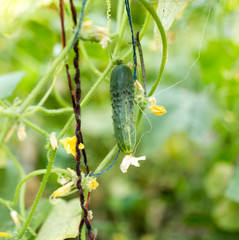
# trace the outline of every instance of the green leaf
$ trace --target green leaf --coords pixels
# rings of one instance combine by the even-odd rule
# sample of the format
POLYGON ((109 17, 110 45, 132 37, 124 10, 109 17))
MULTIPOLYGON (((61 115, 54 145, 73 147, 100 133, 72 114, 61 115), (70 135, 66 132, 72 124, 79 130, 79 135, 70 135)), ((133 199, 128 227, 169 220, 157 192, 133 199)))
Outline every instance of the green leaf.
POLYGON ((167 31, 172 25, 175 19, 186 7, 190 1, 191 0, 159 0, 157 12, 160 19, 165 30, 167 31))
POLYGON ((11 96, 12 92, 13 92, 17 85, 22 79, 24 77, 25 73, 21 71, 17 71, 19 72, 14 72, 6 74, 4 74, 0 75, 0 87, 1 85, 0 92, 0 99, 3 99, 8 97, 11 96))
MULTIPOLYGON (((52 206, 48 199, 41 199, 39 203, 33 216, 31 221, 30 226, 33 231, 36 231, 43 223, 46 220, 48 215, 52 208, 52 206)), ((25 237, 29 240, 31 239, 35 239, 35 237, 29 232, 27 232, 25 237)), ((29 210, 30 212, 30 209, 29 210)))
POLYGON ((238 165, 233 176, 226 191, 226 196, 232 200, 239 203, 239 167, 238 165))
MULTIPOLYGON (((10 200, 11 201, 13 199, 16 187, 19 180, 19 174, 15 166, 11 160, 7 158, 7 164, 5 168, 0 169, 0 197, 6 200, 10 200)), ((0 232, 3 232, 8 231, 9 233, 13 233, 15 226, 10 216, 10 213, 6 206, 0 204, 0 232)))
POLYGON ((61 240, 69 238, 75 238, 78 234, 78 228, 81 217, 80 215, 81 211, 80 203, 78 198, 67 202, 64 200, 60 200, 60 202, 53 206, 53 207, 45 222, 40 230, 39 234, 36 239, 37 240, 61 240))

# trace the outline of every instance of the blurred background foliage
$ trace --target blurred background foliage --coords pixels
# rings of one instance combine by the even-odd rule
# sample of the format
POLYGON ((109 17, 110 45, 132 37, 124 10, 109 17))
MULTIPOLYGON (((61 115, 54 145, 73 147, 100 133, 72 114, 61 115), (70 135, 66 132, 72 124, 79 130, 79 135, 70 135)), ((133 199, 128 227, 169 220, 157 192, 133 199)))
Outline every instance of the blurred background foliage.
MULTIPOLYGON (((120 172, 119 166, 123 154, 112 169, 98 178, 100 185, 92 194, 90 209, 94 212, 93 226, 98 229, 98 239, 127 240, 170 240, 175 238, 185 240, 235 240, 239 240, 239 178, 238 159, 239 140, 238 136, 239 124, 239 55, 239 0, 233 0, 193 0, 178 17, 168 32, 169 46, 168 62, 162 81, 155 94, 158 103, 167 109, 167 114, 159 117, 145 111, 146 116, 139 129, 138 140, 144 134, 137 148, 137 155, 147 155, 147 160, 138 168, 131 167, 126 175, 120 172), (211 3, 211 10, 204 36, 203 32, 211 3)), ((1 12, 0 59, 0 74, 20 71, 25 75, 12 94, 7 99, 10 104, 25 98, 44 74, 59 51, 60 46, 60 23, 58 11, 54 1, 25 1, 17 1, 16 12, 1 12)), ((86 148, 89 156, 89 164, 93 171, 115 143, 113 135, 109 89, 109 83, 105 80, 82 112, 82 125, 86 148)), ((45 140, 31 129, 27 128, 27 139, 23 142, 18 141, 16 134, 9 140, 9 146, 24 167, 27 173, 39 168, 45 168, 47 164, 45 140)), ((153 20, 141 43, 143 48, 147 73, 148 90, 156 77, 160 63, 161 50, 155 50, 154 25, 153 20)), ((13 163, 0 151, 0 196, 12 200, 18 180, 18 175, 13 163)), ((47 131, 59 133, 70 115, 51 117, 37 113, 29 119, 47 131)), ((108 52, 96 43, 84 43, 89 56, 100 71, 104 70, 108 62, 108 52)), ((94 1, 87 17, 98 25, 106 26, 106 4, 102 1, 94 1)), ((89 69, 87 63, 81 58, 82 89, 83 95, 88 91, 97 78, 89 69)), ((65 168, 75 168, 75 160, 61 147, 57 153, 55 166, 65 168)), ((70 107, 70 98, 65 73, 63 70, 57 80, 55 91, 63 97, 70 107)), ((137 1, 132 2, 132 11, 135 31, 142 26, 145 13, 137 1)), ((42 178, 36 177, 27 182, 27 207, 31 206, 42 178)), ((10 228, 11 222, 8 210, 0 205, 0 232, 10 228)), ((52 175, 44 194, 46 198, 59 186, 56 182, 56 177, 52 175)), ((53 93, 44 105, 48 108, 60 108, 53 93)), ((130 36, 128 25, 121 52, 125 52, 129 47, 130 36)), ((45 216, 51 207, 49 203, 41 202, 40 212, 45 216)), ((116 5, 112 0, 112 29, 115 29, 116 5)), ((38 97, 38 103, 46 90, 47 86, 38 97)), ((73 126, 68 136, 75 134, 73 126)), ((5 119, 1 116, 1 126, 5 119)), ((7 4, 8 0, 0 3, 7 4)), ((76 195, 66 198, 78 197, 76 195)))

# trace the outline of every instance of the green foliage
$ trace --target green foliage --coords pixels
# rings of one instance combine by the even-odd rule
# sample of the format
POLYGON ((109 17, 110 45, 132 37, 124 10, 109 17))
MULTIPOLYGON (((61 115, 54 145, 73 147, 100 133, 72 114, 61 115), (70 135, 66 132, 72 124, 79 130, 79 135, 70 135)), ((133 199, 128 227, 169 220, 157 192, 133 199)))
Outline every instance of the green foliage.
MULTIPOLYGON (((142 1, 131 2, 134 30, 141 30, 141 40, 146 68, 147 82, 147 93, 161 79, 162 83, 153 93, 158 105, 164 106, 168 113, 162 116, 155 116, 145 107, 144 114, 135 106, 135 116, 140 113, 143 121, 137 127, 136 155, 147 155, 147 160, 141 163, 141 168, 130 168, 126 175, 121 174, 119 166, 124 154, 121 154, 115 166, 109 171, 98 177, 99 188, 92 193, 90 207, 95 214, 91 226, 98 231, 97 239, 128 240, 168 240, 172 239, 193 240, 239 240, 239 179, 238 154, 239 144, 238 133, 239 129, 238 70, 239 34, 238 30, 239 16, 238 0, 218 1, 142 1), (164 15, 163 26, 167 29, 168 53, 163 52, 152 17, 139 2, 145 3, 149 10, 158 11, 159 16, 164 15), (160 63, 161 57, 168 62, 162 78, 164 66, 160 63)), ((59 140, 65 136, 73 136, 75 128, 73 112, 65 72, 62 68, 66 55, 70 68, 70 74, 74 75, 72 64, 74 53, 61 52, 61 43, 58 1, 46 0, 36 2, 22 1, 4 1, 1 7, 2 19, 0 26, 0 126, 0 232, 8 232, 21 239, 63 239, 76 237, 81 216, 78 195, 73 193, 58 202, 49 201, 49 197, 59 186, 57 180, 74 179, 65 168, 75 168, 75 158, 71 155, 67 155, 61 144, 57 151, 52 151, 49 138, 53 130, 59 140), (27 137, 24 141, 18 142, 17 133, 21 122, 25 124, 27 137), (18 183, 27 179, 26 191, 21 187, 15 202, 14 195, 18 183), (16 226, 10 216, 11 210, 16 210, 21 224, 16 226)), ((109 76, 117 61, 122 60, 126 64, 132 65, 132 54, 130 32, 122 0, 111 2, 111 32, 107 35, 109 41, 105 50, 99 43, 97 27, 107 27, 106 1, 89 1, 86 11, 86 18, 93 21, 93 28, 89 30, 85 29, 80 36, 80 62, 82 93, 82 129, 91 172, 105 169, 116 155, 117 149, 113 135, 109 86, 109 76)), ((65 1, 65 24, 68 48, 73 35, 69 1, 65 1)), ((82 1, 75 1, 76 9, 80 11, 82 1)))
POLYGON ((80 216, 80 206, 79 199, 77 198, 68 202, 61 200, 53 206, 48 216, 45 220, 43 225, 36 239, 37 240, 49 240, 47 239, 56 240, 60 240, 68 238, 74 238, 77 236, 78 232, 78 228, 81 217, 80 216))
POLYGON ((238 203, 239 201, 239 190, 238 186, 239 180, 239 167, 237 166, 235 170, 235 172, 230 182, 226 191, 226 196, 232 200, 238 203))

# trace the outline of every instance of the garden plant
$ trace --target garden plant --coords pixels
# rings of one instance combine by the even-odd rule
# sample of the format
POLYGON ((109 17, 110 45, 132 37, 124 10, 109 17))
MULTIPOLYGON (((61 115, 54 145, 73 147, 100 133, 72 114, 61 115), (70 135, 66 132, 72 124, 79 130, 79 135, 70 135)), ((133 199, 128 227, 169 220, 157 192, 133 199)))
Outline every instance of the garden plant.
POLYGON ((238 140, 235 133, 238 128, 238 57, 235 53, 239 44, 231 19, 238 20, 239 1, 155 0, 108 0, 104 1, 82 0, 2 0, 1 5, 0 42, 1 52, 0 99, 0 237, 12 239, 61 240, 65 239, 168 240, 176 237, 180 239, 239 239, 239 212, 238 169, 233 166, 237 154, 238 140), (221 35, 213 39, 217 30, 221 35), (229 80, 224 84, 220 83, 223 79, 229 80), (213 29, 216 21, 218 30, 213 29), (224 55, 220 56, 220 48, 224 55))

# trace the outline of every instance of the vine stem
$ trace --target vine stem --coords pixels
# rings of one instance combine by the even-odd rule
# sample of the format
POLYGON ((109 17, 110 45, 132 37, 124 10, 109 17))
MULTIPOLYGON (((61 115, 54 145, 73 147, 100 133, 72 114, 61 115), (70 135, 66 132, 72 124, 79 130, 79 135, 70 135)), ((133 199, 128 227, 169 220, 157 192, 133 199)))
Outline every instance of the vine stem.
POLYGON ((118 149, 118 147, 116 144, 111 150, 101 162, 97 168, 94 172, 95 173, 101 172, 105 166, 106 165, 107 165, 109 161, 113 158, 116 153, 118 149))
POLYGON ((22 228, 19 234, 17 239, 22 239, 23 236, 28 226, 35 211, 42 194, 47 183, 49 177, 51 173, 51 169, 53 165, 56 153, 56 150, 53 150, 51 155, 49 163, 47 167, 46 172, 44 176, 41 184, 37 194, 33 205, 31 209, 27 219, 22 228))
POLYGON ((124 10, 123 4, 123 0, 118 0, 117 13, 117 23, 116 28, 117 32, 120 32, 120 25, 122 16, 123 8, 124 10))
MULTIPOLYGON (((32 106, 32 107, 27 108, 31 111, 32 109, 35 113, 35 107, 37 107, 36 111, 45 115, 49 116, 62 115, 60 114, 72 113, 73 111, 72 107, 69 107, 57 109, 47 109, 43 107, 32 106)), ((27 113, 25 114, 23 115, 25 116, 29 116, 27 115, 31 113, 27 113)))
POLYGON ((88 92, 81 102, 81 107, 82 109, 91 97, 97 88, 105 78, 107 75, 111 70, 115 64, 113 61, 110 61, 107 67, 103 73, 99 78, 88 92))
MULTIPOLYGON (((147 12, 146 16, 145 21, 141 30, 140 29, 139 40, 141 40, 145 34, 148 27, 150 21, 150 17, 151 15, 147 12)), ((130 57, 133 51, 132 49, 133 48, 129 49, 127 53, 121 58, 124 60, 125 60, 130 57)))
POLYGON ((32 115, 37 111, 38 111, 39 107, 40 109, 41 107, 45 102, 49 96, 53 89, 57 79, 57 76, 56 73, 51 84, 49 88, 45 94, 44 95, 42 99, 41 100, 29 114, 32 115))
MULTIPOLYGON (((19 195, 20 190, 22 186, 26 181, 35 176, 42 175, 46 173, 48 171, 45 169, 40 169, 42 170, 37 170, 33 172, 32 172, 24 177, 18 184, 16 189, 14 198, 13 202, 9 202, 9 203, 11 206, 15 206, 17 203, 19 195)), ((58 168, 53 168, 55 169, 51 169, 50 173, 59 173, 64 174, 70 177, 71 177, 70 173, 66 170, 58 168)))
POLYGON ((24 123, 31 128, 45 137, 48 138, 49 136, 48 132, 47 132, 38 126, 34 124, 28 120, 23 118, 22 121, 24 123))
POLYGON ((167 40, 166 34, 162 24, 157 15, 157 14, 151 4, 144 0, 138 0, 147 10, 150 13, 154 20, 157 26, 161 36, 163 49, 162 52, 162 57, 161 64, 158 76, 157 77, 155 82, 148 95, 148 97, 152 96, 158 85, 162 77, 165 67, 167 60, 168 55, 167 40))
POLYGON ((28 96, 22 104, 20 108, 19 113, 20 113, 24 112, 27 107, 33 102, 37 95, 41 90, 42 88, 47 82, 53 74, 55 70, 64 59, 77 40, 78 40, 82 23, 82 19, 83 17, 81 14, 80 19, 80 20, 77 27, 76 28, 77 30, 69 41, 65 48, 64 48, 60 54, 55 60, 52 65, 49 69, 44 77, 42 77, 42 78, 37 85, 33 90, 28 96))
POLYGON ((119 32, 119 38, 114 49, 113 56, 117 56, 120 48, 124 33, 124 31, 126 26, 127 20, 127 14, 126 10, 124 10, 123 19, 121 23, 120 29, 119 32))
MULTIPOLYGON (((35 99, 44 86, 54 73, 55 70, 65 58, 74 44, 77 40, 79 36, 81 24, 82 21, 79 21, 79 23, 77 27, 77 31, 75 33, 69 41, 65 48, 64 48, 60 54, 54 61, 50 68, 49 68, 47 72, 41 79, 32 91, 24 101, 18 110, 18 113, 21 115, 27 108, 35 99)), ((12 121, 8 121, 5 127, 3 128, 4 130, 0 136, 0 144, 1 146, 3 142, 5 137, 8 132, 14 121, 13 119, 12 121)))
MULTIPOLYGON (((46 173, 46 169, 40 169, 42 170, 37 170, 30 173, 22 178, 22 179, 18 184, 16 188, 16 189, 13 201, 7 201, 1 198, 0 199, 0 203, 2 203, 8 207, 16 205, 18 201, 20 190, 22 186, 26 181, 35 176, 42 175, 46 173)), ((51 169, 51 173, 59 173, 64 174, 70 177, 71 177, 71 174, 66 170, 58 168, 53 168, 55 169, 51 169)), ((10 211, 12 210, 11 208, 10 211)))
MULTIPOLYGON (((92 96, 97 88, 100 84, 105 78, 107 75, 112 69, 115 64, 114 62, 110 62, 106 69, 105 70, 92 87, 87 94, 83 99, 81 102, 80 106, 82 110, 86 104, 92 96)), ((57 139, 61 139, 65 134, 68 130, 75 119, 75 115, 73 114, 72 114, 68 121, 58 136, 57 139)))

